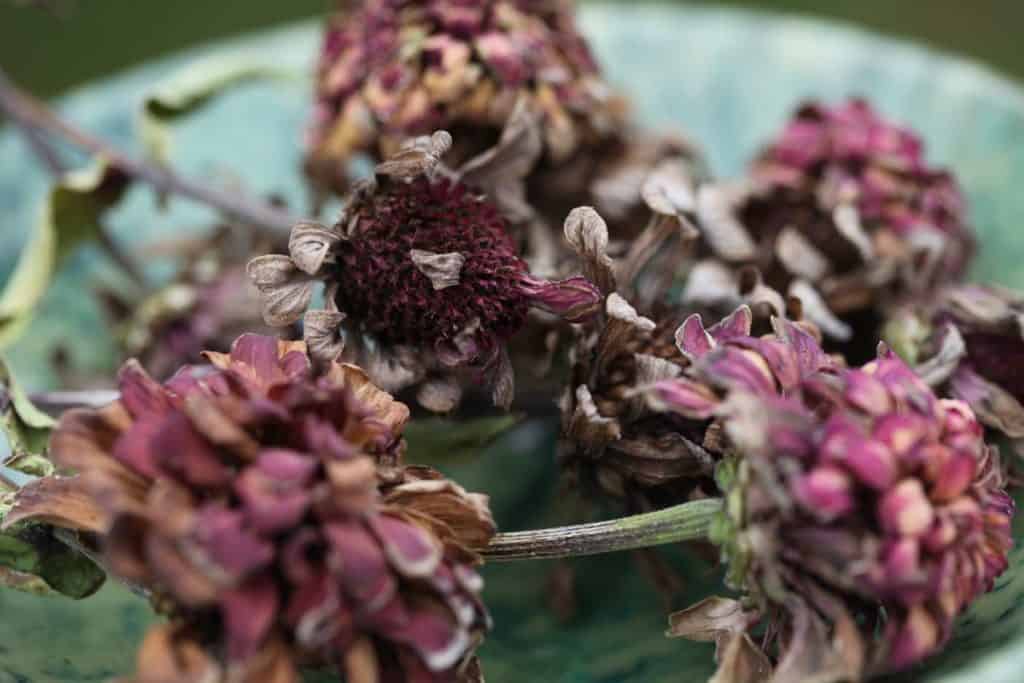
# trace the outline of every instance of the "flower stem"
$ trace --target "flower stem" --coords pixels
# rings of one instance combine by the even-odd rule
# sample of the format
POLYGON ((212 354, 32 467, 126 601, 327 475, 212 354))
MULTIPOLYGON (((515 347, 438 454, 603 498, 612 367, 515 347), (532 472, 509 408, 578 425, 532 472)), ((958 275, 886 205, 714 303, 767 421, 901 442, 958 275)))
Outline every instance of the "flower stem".
POLYGON ((481 553, 488 561, 527 560, 532 559, 567 558, 642 548, 705 538, 713 518, 723 505, 720 499, 705 499, 677 505, 663 510, 612 520, 586 524, 527 531, 497 534, 481 553))

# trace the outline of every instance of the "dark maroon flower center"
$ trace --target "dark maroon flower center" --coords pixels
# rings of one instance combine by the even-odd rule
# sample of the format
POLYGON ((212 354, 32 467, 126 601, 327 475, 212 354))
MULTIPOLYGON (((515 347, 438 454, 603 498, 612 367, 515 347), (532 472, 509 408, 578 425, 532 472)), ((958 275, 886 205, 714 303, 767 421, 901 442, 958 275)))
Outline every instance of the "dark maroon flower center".
POLYGON ((1007 391, 1020 401, 1024 403, 1024 347, 1017 336, 1004 334, 979 332, 965 335, 968 358, 972 367, 978 374, 1007 391))
POLYGON ((339 309, 361 324, 382 343, 434 348, 437 344, 451 341, 478 320, 481 338, 509 338, 524 323, 529 303, 519 287, 527 265, 516 255, 515 246, 495 208, 460 183, 420 178, 409 184, 381 189, 359 214, 357 234, 337 244, 334 278, 338 285, 336 300, 339 309), (409 255, 413 249, 439 254, 460 253, 464 258, 457 284, 438 290, 409 255))

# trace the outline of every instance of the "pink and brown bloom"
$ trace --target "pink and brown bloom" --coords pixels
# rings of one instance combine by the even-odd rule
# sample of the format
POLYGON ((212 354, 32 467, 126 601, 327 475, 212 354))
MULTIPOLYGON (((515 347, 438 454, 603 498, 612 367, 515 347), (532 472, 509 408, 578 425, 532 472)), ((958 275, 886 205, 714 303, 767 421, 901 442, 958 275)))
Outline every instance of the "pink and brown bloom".
POLYGON ((892 315, 884 330, 886 338, 903 357, 915 365, 920 375, 941 394, 967 402, 981 422, 996 433, 1013 441, 1019 452, 1024 438, 1024 297, 1018 292, 994 286, 959 285, 943 289, 928 306, 904 307, 892 315))
POLYGON ((497 405, 507 406, 513 397, 513 374, 506 343, 525 323, 532 307, 575 323, 595 313, 600 298, 596 287, 580 276, 552 282, 531 276, 496 206, 464 183, 447 175, 438 166, 438 157, 450 147, 451 137, 442 131, 419 141, 376 169, 376 178, 355 190, 341 218, 331 227, 301 223, 292 230, 289 254, 255 258, 249 265, 250 276, 264 296, 264 318, 272 325, 291 324, 304 316, 305 336, 314 360, 331 363, 345 352, 358 355, 374 380, 392 392, 420 383, 420 401, 427 407, 444 413, 457 405, 461 390, 452 373, 468 369, 486 379, 497 405), (308 311, 314 284, 319 281, 325 284, 326 310, 308 311))
POLYGON ((857 331, 872 337, 886 312, 909 297, 925 297, 935 285, 960 279, 973 251, 973 232, 967 222, 965 203, 954 177, 949 172, 927 165, 922 141, 914 133, 882 118, 864 101, 852 100, 832 107, 814 103, 803 106, 752 165, 750 176, 742 181, 710 184, 702 189, 698 208, 707 261, 733 268, 743 265, 758 266, 769 286, 804 300, 807 316, 829 336, 845 342, 857 331))
POLYGON ((99 410, 74 410, 64 415, 52 439, 52 455, 61 466, 77 472, 78 490, 90 493, 103 518, 89 530, 99 532, 106 564, 116 576, 147 589, 171 621, 153 630, 140 651, 137 680, 297 681, 299 667, 331 667, 350 680, 473 681, 473 652, 490 623, 480 597, 479 559, 469 546, 482 547, 495 531, 484 496, 470 494, 427 468, 402 468, 402 430, 409 410, 372 384, 358 367, 333 363, 316 375, 303 344, 248 334, 238 339, 228 354, 209 353, 209 365, 185 367, 162 385, 152 379, 133 361, 120 373, 120 400, 99 410))
POLYGON ((858 369, 827 367, 803 376, 782 394, 761 389, 761 380, 707 363, 705 373, 731 387, 717 409, 733 454, 717 473, 726 498, 725 512, 714 534, 729 565, 729 581, 746 595, 741 601, 704 602, 674 617, 674 634, 694 638, 711 623, 730 634, 719 654, 722 666, 765 664, 768 660, 752 652, 744 633, 764 623, 766 651, 776 659, 776 676, 799 681, 810 674, 855 681, 880 672, 904 669, 938 651, 950 638, 957 615, 993 586, 994 580, 1007 568, 1014 503, 1005 492, 996 449, 985 443, 983 429, 970 408, 962 401, 941 399, 898 357, 884 349, 878 359, 858 369))
POLYGON ((574 3, 566 0, 433 0, 364 0, 349 4, 331 18, 327 26, 318 69, 315 112, 309 139, 311 167, 345 173, 341 165, 355 153, 366 153, 380 161, 396 153, 405 140, 443 127, 458 132, 457 158, 462 162, 489 149, 509 121, 519 99, 524 97, 536 114, 547 157, 558 163, 572 156, 579 147, 598 143, 620 127, 625 105, 606 85, 586 43, 575 27, 574 3))

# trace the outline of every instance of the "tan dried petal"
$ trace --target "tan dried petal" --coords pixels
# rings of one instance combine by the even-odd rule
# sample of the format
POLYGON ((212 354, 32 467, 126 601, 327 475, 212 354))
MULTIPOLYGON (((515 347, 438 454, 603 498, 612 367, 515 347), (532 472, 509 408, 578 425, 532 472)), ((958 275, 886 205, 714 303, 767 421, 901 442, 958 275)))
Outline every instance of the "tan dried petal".
POLYGON ((441 254, 419 249, 413 249, 409 251, 410 258, 418 270, 430 280, 435 291, 442 290, 459 284, 461 270, 465 262, 465 258, 461 253, 455 252, 441 254))
POLYGON ((592 282, 606 295, 615 291, 616 285, 613 261, 607 252, 609 239, 607 225, 601 216, 591 207, 577 207, 570 212, 564 223, 564 233, 567 240, 583 262, 583 275, 592 282))
POLYGON ((656 213, 669 216, 694 212, 697 206, 696 185, 692 177, 687 171, 687 161, 680 159, 669 159, 659 164, 650 174, 644 183, 641 193, 642 198, 649 208, 656 213))
POLYGON ((470 493, 432 468, 424 466, 412 466, 402 469, 403 482, 385 491, 384 501, 404 511, 412 510, 446 525, 456 541, 467 548, 478 549, 485 547, 496 532, 496 527, 489 505, 489 497, 483 494, 470 493))
POLYGON ((317 223, 303 222, 294 226, 291 231, 289 241, 289 252, 292 262, 301 270, 310 275, 318 274, 333 245, 341 240, 341 236, 334 230, 317 223))
POLYGON ((170 623, 154 626, 148 631, 137 654, 136 672, 134 676, 124 683, 220 683, 223 679, 223 673, 216 661, 207 653, 197 640, 185 632, 180 625, 170 623))
POLYGON ((737 208, 749 196, 749 189, 743 185, 719 183, 702 185, 697 192, 697 209, 698 223, 705 239, 715 255, 727 261, 739 262, 754 260, 757 255, 757 247, 747 228, 740 221, 737 214, 737 208))
POLYGON ((5 529, 25 520, 79 531, 102 533, 108 527, 110 520, 106 512, 100 508, 80 477, 68 477, 53 476, 37 479, 27 484, 16 493, 13 507, 7 513, 0 528, 5 529))
POLYGON ((267 255, 252 259, 247 266, 247 274, 261 294, 264 321, 270 326, 285 326, 296 322, 308 308, 312 298, 313 282, 308 275, 301 272, 289 257, 281 255, 267 255))
POLYGON ((257 456, 261 445, 230 416, 221 411, 219 403, 200 393, 195 393, 185 400, 184 411, 194 427, 215 445, 237 455, 244 460, 252 460, 257 456))
POLYGON ((803 317, 817 326, 827 335, 840 341, 847 341, 852 337, 853 331, 849 325, 838 318, 829 308, 827 304, 816 288, 805 280, 796 279, 789 286, 788 295, 799 299, 803 317))
POLYGON ((351 389, 355 397, 395 434, 400 434, 409 418, 409 409, 405 404, 394 399, 392 395, 375 385, 363 369, 355 365, 335 363, 330 368, 327 375, 328 379, 340 386, 345 386, 351 389))
POLYGON ((343 312, 325 310, 313 310, 306 313, 303 319, 303 336, 311 358, 318 363, 327 363, 337 361, 345 350, 345 336, 341 326, 346 316, 343 312))
POLYGON ((718 657, 719 665, 715 673, 707 683, 763 683, 773 679, 771 661, 763 651, 755 645, 746 633, 730 637, 718 657))
POLYGON ((690 271, 681 297, 684 302, 706 303, 710 304, 722 302, 740 302, 739 291, 734 271, 719 261, 711 259, 707 259, 697 262, 690 271))
POLYGON ((639 315, 635 308, 617 293, 612 293, 607 297, 606 304, 607 320, 598 340, 595 351, 595 372, 599 374, 604 372, 607 364, 625 349, 625 345, 631 340, 637 331, 650 332, 654 330, 657 325, 652 320, 639 315))
POLYGON ((448 376, 431 379, 421 384, 417 392, 417 402, 431 412, 440 413, 448 413, 459 405, 462 395, 462 390, 455 378, 448 376))
POLYGON ((787 227, 780 232, 775 243, 776 255, 781 263, 791 274, 812 282, 817 282, 827 275, 830 266, 827 256, 805 238, 800 231, 792 227, 787 227))
POLYGON ((452 136, 446 131, 438 131, 429 136, 424 136, 411 140, 404 145, 402 150, 387 160, 377 165, 374 172, 379 176, 386 176, 398 179, 411 179, 425 174, 429 174, 436 168, 440 161, 440 157, 450 149, 452 142, 452 136))
POLYGON ((863 260, 868 264, 875 259, 875 251, 870 237, 861 224, 859 213, 855 206, 848 204, 841 204, 833 210, 833 221, 839 233, 855 246, 863 260))
POLYGON ((466 162, 459 171, 459 179, 473 187, 480 188, 498 207, 506 218, 514 223, 522 223, 534 216, 534 210, 526 199, 525 179, 536 165, 543 150, 540 122, 536 113, 530 109, 527 97, 520 97, 496 145, 466 162))
POLYGON ((752 615, 744 609, 742 604, 737 600, 715 596, 711 596, 687 608, 670 615, 667 637, 679 637, 702 642, 717 642, 724 636, 739 634, 745 632, 752 620, 752 615))

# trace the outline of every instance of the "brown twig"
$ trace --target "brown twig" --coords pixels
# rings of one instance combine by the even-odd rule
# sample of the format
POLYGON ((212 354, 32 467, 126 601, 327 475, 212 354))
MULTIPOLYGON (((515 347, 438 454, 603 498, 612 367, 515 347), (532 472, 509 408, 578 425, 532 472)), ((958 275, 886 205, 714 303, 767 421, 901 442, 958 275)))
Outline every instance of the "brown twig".
MULTIPOLYGON (((141 161, 129 157, 105 142, 67 123, 51 111, 43 102, 17 88, 0 69, 0 109, 21 128, 58 136, 91 153, 103 157, 108 163, 135 179, 147 183, 159 191, 185 197, 251 224, 285 233, 299 220, 286 212, 239 193, 222 192, 208 185, 181 177, 165 166, 141 161)), ((37 144, 31 141, 41 138, 28 136, 35 149, 37 144)))

